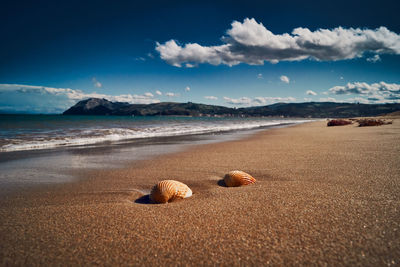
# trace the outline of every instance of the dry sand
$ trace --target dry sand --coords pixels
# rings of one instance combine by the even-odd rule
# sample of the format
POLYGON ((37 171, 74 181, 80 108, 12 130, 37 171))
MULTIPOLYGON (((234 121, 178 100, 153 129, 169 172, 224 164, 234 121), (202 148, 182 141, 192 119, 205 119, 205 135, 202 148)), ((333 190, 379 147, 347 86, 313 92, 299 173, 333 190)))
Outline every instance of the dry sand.
POLYGON ((0 257, 2 265, 153 265, 300 265, 351 265, 376 266, 400 264, 400 119, 390 125, 360 128, 355 126, 326 127, 326 122, 318 122, 262 132, 244 140, 197 146, 190 150, 135 163, 125 169, 93 171, 79 174, 85 178, 80 182, 36 190, 9 197, 0 201, 0 257), (160 179, 176 179, 189 185, 194 191, 193 198, 162 205, 147 204, 140 190, 145 192, 160 179), (258 181, 255 185, 237 188, 221 187, 218 183, 225 173, 235 169, 243 170, 253 175, 258 181))

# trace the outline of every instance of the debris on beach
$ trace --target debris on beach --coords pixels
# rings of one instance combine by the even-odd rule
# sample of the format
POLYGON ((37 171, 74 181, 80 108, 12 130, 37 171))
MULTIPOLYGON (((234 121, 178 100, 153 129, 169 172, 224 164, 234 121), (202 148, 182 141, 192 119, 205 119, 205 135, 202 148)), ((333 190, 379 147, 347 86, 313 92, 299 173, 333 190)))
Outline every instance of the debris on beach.
POLYGON ((394 121, 379 119, 360 119, 356 121, 359 123, 359 127, 374 126, 379 126, 388 124, 392 124, 393 122, 394 121))
POLYGON ((181 199, 186 198, 192 196, 192 191, 186 184, 173 180, 163 180, 156 184, 152 189, 150 194, 150 198, 151 202, 156 203, 165 203, 173 201, 177 199, 181 199))
POLYGON ((237 170, 233 171, 231 171, 225 175, 224 180, 226 186, 231 187, 235 187, 245 185, 252 184, 256 182, 256 179, 249 174, 245 172, 237 170))
POLYGON ((341 119, 332 119, 334 120, 329 120, 327 124, 328 127, 333 126, 342 126, 352 124, 352 121, 351 120, 341 119))
POLYGON ((342 126, 346 125, 353 124, 353 122, 357 122, 359 127, 372 126, 379 126, 384 125, 391 124, 394 122, 391 120, 378 119, 370 118, 364 118, 360 119, 336 119, 328 120, 327 126, 342 126))

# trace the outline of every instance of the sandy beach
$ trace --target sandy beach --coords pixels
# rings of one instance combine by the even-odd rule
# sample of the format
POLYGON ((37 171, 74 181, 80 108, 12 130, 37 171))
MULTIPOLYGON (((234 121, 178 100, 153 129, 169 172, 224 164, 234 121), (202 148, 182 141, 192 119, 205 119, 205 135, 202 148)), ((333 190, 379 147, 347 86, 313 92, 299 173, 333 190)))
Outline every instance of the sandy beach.
POLYGON ((260 132, 248 139, 196 146, 186 151, 160 156, 151 160, 137 161, 124 168, 99 170, 76 173, 81 181, 32 189, 0 199, 0 256, 2 265, 131 265, 166 266, 187 265, 329 265, 389 266, 400 264, 400 119, 395 119, 393 124, 376 127, 357 127, 353 125, 337 127, 326 127, 326 120, 260 132), (174 179, 185 183, 195 192, 191 198, 162 205, 149 204, 145 196, 155 183, 164 179, 174 179), (236 169, 245 171, 257 178, 257 184, 235 188, 223 187, 218 183, 227 172, 236 169))

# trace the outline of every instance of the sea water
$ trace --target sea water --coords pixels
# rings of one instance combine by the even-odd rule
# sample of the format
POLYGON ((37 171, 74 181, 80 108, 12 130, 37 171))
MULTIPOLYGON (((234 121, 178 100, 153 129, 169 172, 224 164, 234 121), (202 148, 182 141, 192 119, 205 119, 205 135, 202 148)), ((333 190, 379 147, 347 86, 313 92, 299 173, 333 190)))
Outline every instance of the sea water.
POLYGON ((127 141, 137 139, 174 136, 191 135, 209 133, 218 133, 236 130, 255 129, 270 126, 304 122, 304 120, 286 119, 256 118, 226 118, 204 117, 162 117, 164 116, 150 117, 114 116, 74 116, 52 115, 0 115, 0 152, 44 149, 71 146, 81 146, 109 142, 127 141))
POLYGON ((74 180, 71 171, 77 170, 98 168, 119 167, 135 160, 147 159, 160 154, 175 152, 192 145, 236 139, 269 127, 278 127, 310 121, 305 119, 261 118, 173 117, 162 116, 152 117, 113 116, 76 116, 54 115, 0 115, 0 185, 4 192, 12 187, 24 185, 56 183, 74 180))

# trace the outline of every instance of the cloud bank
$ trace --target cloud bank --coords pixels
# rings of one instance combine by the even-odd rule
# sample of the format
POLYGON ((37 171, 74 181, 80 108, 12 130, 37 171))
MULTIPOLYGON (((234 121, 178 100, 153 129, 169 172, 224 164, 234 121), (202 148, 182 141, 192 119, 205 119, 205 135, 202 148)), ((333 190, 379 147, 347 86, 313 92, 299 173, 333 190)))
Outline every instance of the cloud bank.
POLYGON ((12 84, 0 84, 0 110, 11 112, 24 112, 47 113, 60 113, 78 101, 89 98, 104 98, 111 101, 124 102, 135 104, 147 104, 160 102, 160 100, 154 98, 153 94, 149 92, 142 95, 133 94, 116 95, 118 96, 94 93, 84 93, 83 91, 69 88, 58 88, 39 86, 12 84))
POLYGON ((339 27, 332 29, 320 29, 312 31, 307 28, 295 28, 291 33, 275 34, 268 30, 262 23, 258 23, 254 18, 245 18, 243 23, 236 21, 232 22, 231 27, 221 39, 223 44, 215 46, 203 46, 197 43, 189 43, 181 45, 172 39, 162 44, 156 43, 156 49, 160 54, 161 59, 174 66, 181 67, 182 65, 193 66, 200 63, 215 65, 225 64, 231 66, 243 63, 254 65, 263 65, 265 61, 275 64, 281 61, 298 61, 308 59, 327 61, 345 60, 362 57, 365 52, 376 54, 400 54, 400 35, 384 27, 380 27, 376 29, 345 28, 339 27))
POLYGON ((348 83, 343 86, 335 86, 329 89, 329 93, 337 95, 348 95, 353 94, 358 95, 363 97, 367 97, 367 100, 378 103, 400 102, 400 84, 392 83, 392 84, 381 81, 382 82, 370 84, 364 82, 360 82, 348 83))
POLYGON ((253 97, 255 98, 244 97, 238 98, 236 99, 228 97, 223 97, 223 98, 227 104, 242 106, 255 106, 266 105, 281 102, 292 102, 296 101, 296 98, 292 97, 253 97))

